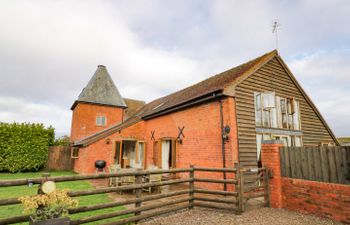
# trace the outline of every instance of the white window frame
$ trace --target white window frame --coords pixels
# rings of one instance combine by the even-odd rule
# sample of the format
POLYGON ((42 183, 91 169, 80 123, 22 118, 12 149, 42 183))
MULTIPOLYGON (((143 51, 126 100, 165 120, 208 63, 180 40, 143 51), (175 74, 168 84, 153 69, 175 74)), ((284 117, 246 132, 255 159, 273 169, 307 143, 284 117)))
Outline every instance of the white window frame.
POLYGON ((79 158, 79 148, 75 147, 72 147, 71 150, 71 158, 74 159, 75 159, 79 158))
POLYGON ((96 126, 106 126, 107 122, 107 120, 106 116, 96 116, 96 126))

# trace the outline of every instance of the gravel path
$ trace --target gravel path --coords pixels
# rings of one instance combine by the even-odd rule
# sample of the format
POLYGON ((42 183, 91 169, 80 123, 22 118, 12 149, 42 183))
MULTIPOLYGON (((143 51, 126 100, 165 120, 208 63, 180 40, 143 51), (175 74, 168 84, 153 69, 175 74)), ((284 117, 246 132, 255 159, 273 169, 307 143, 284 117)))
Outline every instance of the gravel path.
POLYGON ((274 225, 272 224, 280 225, 284 224, 293 225, 325 225, 342 224, 334 221, 300 213, 280 209, 262 208, 264 207, 248 210, 241 215, 236 215, 227 211, 216 210, 203 208, 195 208, 191 210, 184 210, 179 212, 157 217, 138 224, 149 225, 217 225, 274 225))

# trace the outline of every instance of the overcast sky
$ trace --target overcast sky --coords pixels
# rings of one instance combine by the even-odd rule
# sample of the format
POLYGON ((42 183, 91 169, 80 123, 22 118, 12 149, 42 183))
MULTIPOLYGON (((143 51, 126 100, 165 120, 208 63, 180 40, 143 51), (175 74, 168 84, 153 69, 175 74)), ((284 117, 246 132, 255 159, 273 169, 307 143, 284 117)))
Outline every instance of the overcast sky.
POLYGON ((350 0, 262 1, 248 1, 220 0, 216 1, 190 0, 98 1, 83 0, 79 1, 32 1, 0 0, 0 122, 39 122, 55 127, 57 136, 70 133, 71 115, 70 107, 96 70, 98 64, 106 65, 122 96, 149 101, 180 89, 270 51, 276 47, 271 26, 276 18, 282 26, 279 32, 279 52, 337 136, 350 136, 350 0))

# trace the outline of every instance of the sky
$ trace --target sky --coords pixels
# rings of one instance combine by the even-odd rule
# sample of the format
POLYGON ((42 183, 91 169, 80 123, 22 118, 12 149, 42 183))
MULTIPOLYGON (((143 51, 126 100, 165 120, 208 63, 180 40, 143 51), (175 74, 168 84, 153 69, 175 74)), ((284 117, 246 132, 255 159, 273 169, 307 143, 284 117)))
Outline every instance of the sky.
POLYGON ((257 57, 276 48, 275 36, 272 32, 272 23, 277 20, 281 26, 278 32, 278 52, 319 110, 337 136, 350 136, 350 0, 306 0, 302 1, 272 0, 253 0, 249 1, 223 0, 129 0, 125 1, 83 0, 79 1, 69 0, 42 1, 26 0, 0 0, 0 122, 34 122, 53 126, 56 131, 56 136, 69 135, 71 123, 71 106, 90 79, 99 64, 105 65, 123 97, 139 99, 148 102, 156 98, 166 95, 257 57))

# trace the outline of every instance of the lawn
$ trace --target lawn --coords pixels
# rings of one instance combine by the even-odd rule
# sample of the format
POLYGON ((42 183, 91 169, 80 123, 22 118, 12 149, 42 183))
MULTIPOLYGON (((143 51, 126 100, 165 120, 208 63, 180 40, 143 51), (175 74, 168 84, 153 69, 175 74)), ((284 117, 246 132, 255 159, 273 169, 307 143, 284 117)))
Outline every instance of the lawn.
MULTIPOLYGON (((26 195, 32 195, 36 194, 37 190, 37 185, 33 185, 32 187, 25 186, 3 187, 0 188, 0 199, 11 198, 18 197, 26 195)), ((79 206, 91 205, 95 204, 111 202, 112 201, 107 194, 97 194, 99 195, 94 195, 78 197, 79 202, 79 206)), ((92 185, 86 181, 73 181, 69 182, 61 182, 57 183, 57 188, 62 189, 68 189, 72 191, 92 189, 92 185)), ((30 178, 41 177, 42 172, 29 172, 25 173, 0 173, 0 180, 30 178)), ((13 216, 22 215, 22 209, 21 205, 12 205, 8 206, 0 206, 0 218, 12 217, 13 216)), ((71 215, 71 219, 77 219, 85 217, 92 216, 104 213, 112 212, 118 210, 125 209, 122 207, 114 207, 105 209, 92 211, 71 215)), ((65 171, 58 171, 56 172, 50 172, 50 176, 62 176, 73 175, 76 173, 65 171)), ((117 218, 113 218, 109 219, 103 220, 97 222, 89 223, 87 224, 99 224, 104 223, 110 221, 115 221, 117 218)))

